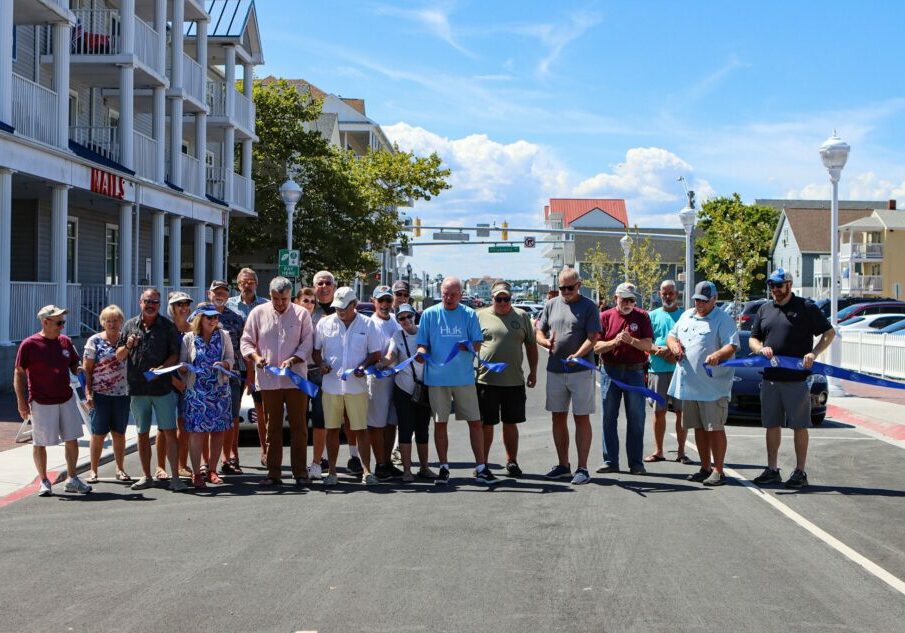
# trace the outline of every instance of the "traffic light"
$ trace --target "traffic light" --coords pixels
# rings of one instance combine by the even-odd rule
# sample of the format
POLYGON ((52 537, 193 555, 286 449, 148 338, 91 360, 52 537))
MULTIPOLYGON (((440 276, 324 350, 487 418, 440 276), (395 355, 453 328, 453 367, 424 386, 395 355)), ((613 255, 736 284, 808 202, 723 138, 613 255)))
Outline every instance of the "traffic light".
POLYGON ((414 221, 414 237, 421 237, 421 219, 417 216, 414 221))
POLYGON ((508 240, 508 226, 509 226, 507 221, 503 221, 501 225, 501 239, 504 241, 508 240))

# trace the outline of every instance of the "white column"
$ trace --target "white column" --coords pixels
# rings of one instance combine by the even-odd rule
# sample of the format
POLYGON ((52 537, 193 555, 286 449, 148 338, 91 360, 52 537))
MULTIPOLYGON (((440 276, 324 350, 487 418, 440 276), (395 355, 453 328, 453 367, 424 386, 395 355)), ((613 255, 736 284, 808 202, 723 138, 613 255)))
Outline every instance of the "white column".
POLYGON ((253 90, 254 68, 252 64, 247 63, 243 65, 243 93, 249 100, 253 100, 253 90))
POLYGON ((224 201, 233 203, 233 176, 235 164, 235 127, 229 126, 224 129, 224 141, 222 149, 222 164, 224 168, 224 201))
MULTIPOLYGON (((5 168, 0 168, 0 346, 8 346, 12 344, 10 335, 11 259, 11 210, 12 188, 12 171, 5 168)), ((11 14, 11 3, 1 3, 8 7, 11 14)), ((0 8, 0 10, 5 12, 7 8, 0 8)))
MULTIPOLYGON (((120 163, 130 169, 134 169, 133 139, 134 121, 134 68, 130 65, 120 66, 120 80, 119 84, 120 104, 120 115, 118 129, 120 148, 120 163)), ((120 5, 121 27, 121 52, 125 55, 130 55, 134 53, 135 34, 135 0, 121 0, 120 5)))
POLYGON ((208 19, 204 19, 196 21, 196 51, 197 55, 196 59, 197 63, 201 66, 205 75, 204 79, 206 83, 206 73, 208 66, 207 58, 208 44, 208 19))
POLYGON ((67 229, 68 207, 68 185, 53 185, 52 190, 51 246, 51 281, 55 284, 54 301, 55 305, 73 310, 79 306, 66 306, 67 300, 67 229))
POLYGON ((223 268, 224 262, 224 230, 222 226, 213 226, 213 233, 212 256, 212 275, 219 279, 224 279, 224 272, 223 268))
POLYGON ((181 229, 182 217, 177 215, 171 215, 169 219, 169 273, 170 285, 177 287, 181 287, 181 271, 182 263, 181 240, 181 229))
POLYGON ((152 270, 151 285, 156 287, 162 290, 164 283, 164 258, 165 216, 163 212, 155 211, 152 214, 152 270))
POLYGON ((206 224, 203 222, 197 222, 194 226, 194 272, 193 285, 205 290, 207 286, 206 263, 206 224))
POLYGON ((69 96, 70 74, 70 52, 71 30, 68 23, 54 23, 53 28, 54 48, 53 71, 53 83, 57 96, 58 111, 57 128, 57 145, 64 149, 68 149, 69 131, 69 96))
POLYGON ((182 187, 182 177, 181 168, 182 160, 183 120, 183 100, 180 96, 170 100, 171 109, 170 114, 170 175, 169 179, 172 184, 178 187, 182 187))
POLYGON ((184 44, 183 24, 184 20, 184 0, 172 0, 172 20, 171 39, 172 69, 170 81, 171 92, 177 94, 171 101, 170 124, 170 182, 178 187, 183 187, 181 166, 182 162, 183 120, 183 101, 182 97, 183 81, 183 68, 182 63, 184 44))
POLYGON ((159 34, 158 43, 158 58, 162 67, 158 69, 161 75, 165 75, 167 43, 166 31, 167 21, 167 0, 154 0, 154 21, 153 28, 159 34))
POLYGON ((119 306, 128 314, 134 309, 133 270, 133 245, 136 252, 139 245, 133 243, 134 236, 133 231, 133 208, 131 203, 120 204, 119 229, 119 282, 123 289, 123 305, 119 306))
POLYGON ((184 0, 172 0, 172 15, 171 22, 172 26, 171 35, 172 71, 170 81, 170 88, 176 90, 181 90, 183 87, 183 71, 182 60, 184 49, 184 0))
POLYGON ((225 60, 225 106, 228 119, 234 119, 235 111, 235 86, 236 54, 235 47, 231 45, 224 46, 225 60))
POLYGON ((242 139, 242 151, 241 174, 248 179, 247 186, 249 190, 246 194, 252 208, 253 206, 253 193, 251 190, 253 189, 252 172, 252 139, 242 139))
POLYGON ((155 175, 154 179, 156 182, 163 183, 166 177, 166 131, 165 118, 166 103, 165 88, 162 86, 154 86, 153 91, 152 118, 152 134, 156 144, 155 169, 155 175))
MULTIPOLYGON (((0 33, 4 34, 4 46, 0 47, 0 121, 8 125, 12 125, 12 70, 13 66, 12 53, 12 46, 7 37, 11 35, 13 27, 13 2, 0 2, 0 33)), ((0 332, 0 342, 8 340, 8 327, 6 339, 0 332)), ((7 310, 8 302, 3 304, 3 310, 7 310)), ((6 317, 8 326, 8 312, 6 317)))
POLYGON ((203 198, 206 191, 207 168, 206 161, 207 137, 207 114, 203 112, 198 112, 195 117, 195 135, 196 153, 199 160, 199 169, 200 173, 198 177, 201 184, 201 197, 203 198))

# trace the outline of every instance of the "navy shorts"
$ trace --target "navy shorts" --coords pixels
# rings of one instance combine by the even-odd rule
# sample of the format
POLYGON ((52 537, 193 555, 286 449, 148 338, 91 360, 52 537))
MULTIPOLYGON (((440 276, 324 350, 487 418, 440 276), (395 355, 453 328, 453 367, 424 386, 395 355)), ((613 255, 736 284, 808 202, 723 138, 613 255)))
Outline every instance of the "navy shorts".
POLYGON ((525 422, 526 418, 526 389, 524 385, 518 386, 496 386, 479 383, 476 385, 482 423, 486 425, 496 425, 501 421, 505 424, 525 422))
POLYGON ((239 380, 231 379, 230 381, 231 397, 231 408, 233 421, 234 420, 239 417, 241 408, 241 403, 244 390, 244 382, 239 380))
POLYGON ((125 434, 128 425, 130 412, 130 396, 111 396, 94 393, 94 406, 89 415, 89 429, 92 435, 106 436, 110 432, 125 434))

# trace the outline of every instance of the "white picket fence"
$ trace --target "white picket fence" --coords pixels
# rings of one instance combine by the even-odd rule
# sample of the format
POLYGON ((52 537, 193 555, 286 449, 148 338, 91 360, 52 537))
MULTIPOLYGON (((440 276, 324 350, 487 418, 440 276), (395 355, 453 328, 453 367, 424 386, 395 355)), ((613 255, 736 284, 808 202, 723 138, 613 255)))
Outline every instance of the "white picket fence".
POLYGON ((841 336, 842 346, 842 365, 845 369, 897 379, 905 379, 905 336, 890 334, 876 334, 861 332, 846 332, 841 336))

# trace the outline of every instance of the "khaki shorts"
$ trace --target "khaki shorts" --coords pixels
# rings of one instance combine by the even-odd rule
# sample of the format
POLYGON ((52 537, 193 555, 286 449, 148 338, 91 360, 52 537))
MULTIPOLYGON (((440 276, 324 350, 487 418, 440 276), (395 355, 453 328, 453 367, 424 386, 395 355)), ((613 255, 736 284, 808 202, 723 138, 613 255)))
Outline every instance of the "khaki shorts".
POLYGON ((714 401, 705 401, 683 400, 683 409, 682 426, 686 429, 702 429, 708 431, 723 431, 728 415, 728 397, 724 397, 714 401))
POLYGON ((348 418, 350 431, 362 431, 367 429, 367 418, 369 401, 367 392, 356 394, 330 394, 322 391, 325 429, 337 429, 341 428, 345 414, 348 418))
POLYGON ((648 387, 662 397, 666 404, 662 405, 649 398, 648 401, 649 405, 654 407, 655 411, 667 411, 670 404, 674 412, 682 412, 682 401, 667 394, 674 372, 659 372, 648 374, 648 387))
POLYGON ((83 437, 83 419, 74 394, 65 403, 59 404, 47 405, 31 402, 32 439, 35 446, 52 446, 64 442, 77 439, 83 437))
POLYGON ((447 423, 451 412, 452 403, 455 402, 455 416, 457 420, 481 421, 480 411, 475 384, 461 386, 438 386, 430 385, 428 391, 431 408, 437 416, 436 423, 447 423))
POLYGON ((547 372, 546 391, 546 411, 557 413, 568 412, 571 405, 573 415, 589 415, 595 413, 596 407, 596 381, 597 371, 588 370, 568 373, 561 373, 547 372))

